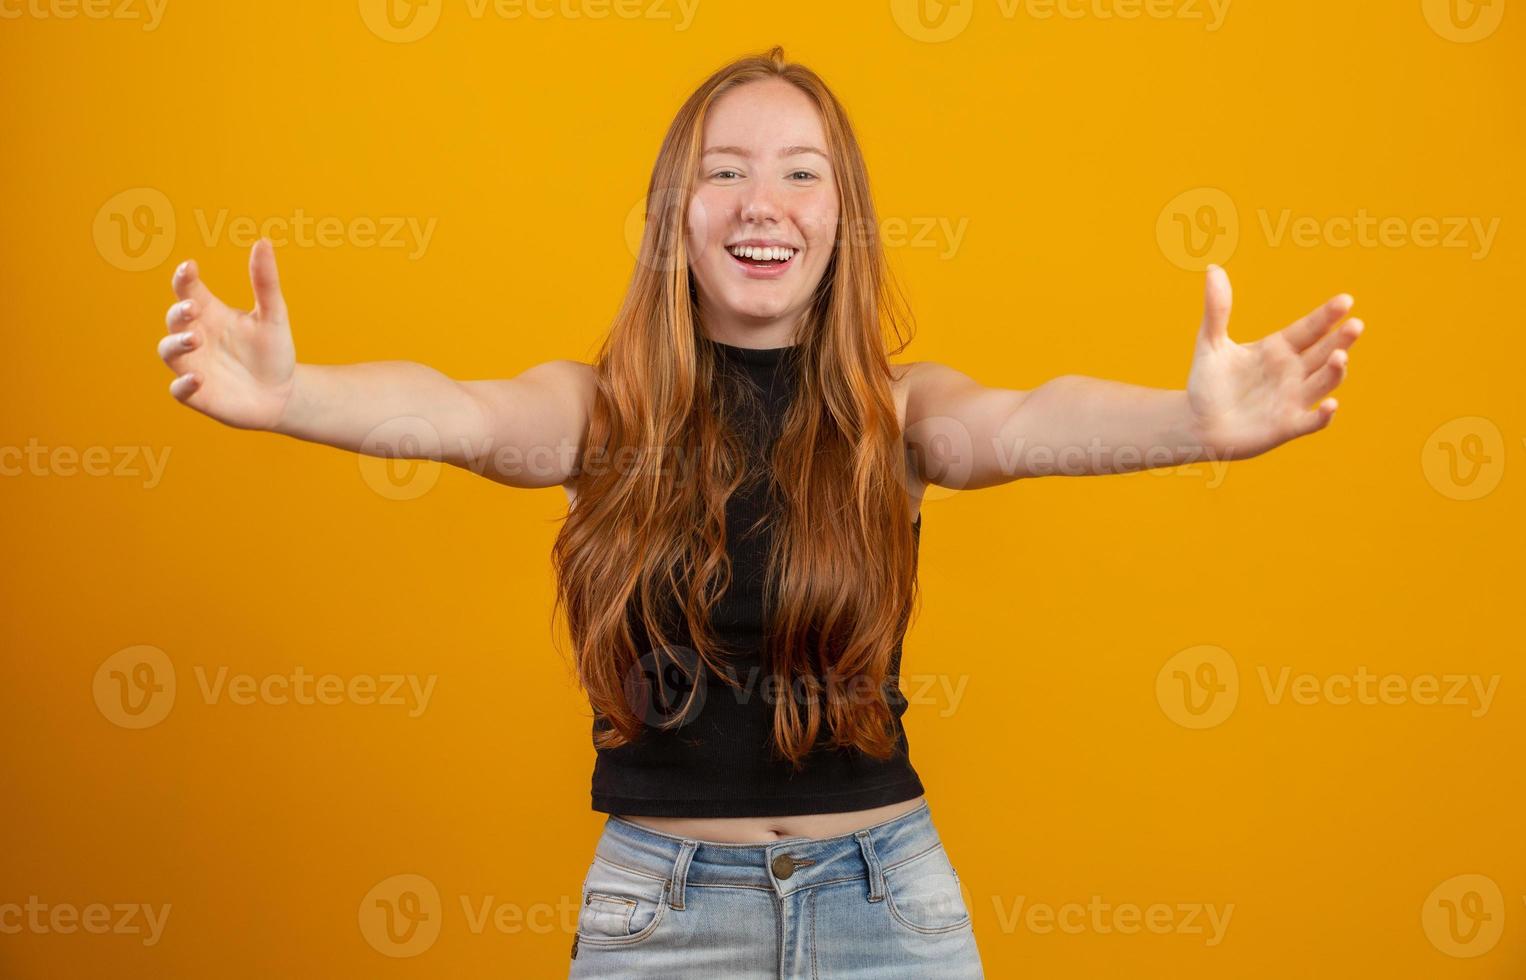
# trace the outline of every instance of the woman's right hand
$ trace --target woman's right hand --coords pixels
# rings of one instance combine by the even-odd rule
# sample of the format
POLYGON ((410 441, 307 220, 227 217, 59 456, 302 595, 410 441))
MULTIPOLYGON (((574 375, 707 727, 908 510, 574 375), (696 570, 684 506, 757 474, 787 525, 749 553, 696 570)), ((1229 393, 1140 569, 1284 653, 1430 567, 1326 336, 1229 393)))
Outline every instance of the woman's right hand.
POLYGON ((159 355, 178 377, 169 385, 170 394, 182 403, 228 425, 245 429, 273 429, 282 417, 292 397, 295 380, 295 352, 284 299, 281 294, 272 244, 262 237, 251 249, 250 274, 256 305, 252 312, 230 308, 215 296, 200 279, 194 259, 180 264, 171 281, 179 301, 170 307, 165 318, 169 334, 159 343, 159 355))

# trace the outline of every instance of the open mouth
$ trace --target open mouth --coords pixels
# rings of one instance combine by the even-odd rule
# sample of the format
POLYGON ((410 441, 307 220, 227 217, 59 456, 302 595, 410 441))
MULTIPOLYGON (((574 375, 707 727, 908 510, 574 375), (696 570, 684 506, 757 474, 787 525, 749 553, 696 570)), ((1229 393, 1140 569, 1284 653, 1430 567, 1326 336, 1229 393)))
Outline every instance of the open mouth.
POLYGON ((726 250, 734 260, 745 267, 760 270, 781 270, 790 265, 799 253, 798 249, 782 246, 728 246, 726 250))

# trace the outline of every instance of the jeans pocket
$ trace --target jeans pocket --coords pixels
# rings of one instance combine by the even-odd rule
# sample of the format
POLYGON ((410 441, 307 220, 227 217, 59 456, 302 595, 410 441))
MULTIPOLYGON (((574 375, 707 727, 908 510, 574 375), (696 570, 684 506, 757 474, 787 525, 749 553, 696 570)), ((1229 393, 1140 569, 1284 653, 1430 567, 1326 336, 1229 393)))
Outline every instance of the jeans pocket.
POLYGON ((595 856, 582 887, 582 903, 578 917, 577 932, 580 942, 595 945, 630 945, 647 938, 654 932, 664 917, 670 885, 669 880, 645 870, 630 868, 595 856))
POLYGON ((901 925, 918 933, 937 934, 954 931, 971 925, 971 918, 964 899, 961 884, 943 846, 939 843, 913 858, 884 870, 887 904, 892 915, 901 925))

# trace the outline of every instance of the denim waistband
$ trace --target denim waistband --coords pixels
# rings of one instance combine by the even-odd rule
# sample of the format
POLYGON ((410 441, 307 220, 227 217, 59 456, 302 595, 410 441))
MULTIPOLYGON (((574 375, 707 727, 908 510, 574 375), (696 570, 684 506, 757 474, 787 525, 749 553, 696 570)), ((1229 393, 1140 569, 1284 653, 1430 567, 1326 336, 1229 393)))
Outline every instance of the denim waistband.
POLYGON ((884 895, 883 872, 922 854, 941 843, 930 815, 929 805, 925 799, 913 810, 857 831, 826 838, 792 837, 765 844, 734 844, 707 841, 659 832, 611 814, 594 852, 599 859, 671 881, 670 905, 682 909, 685 884, 762 888, 783 895, 828 882, 865 878, 869 881, 869 899, 876 902, 884 895))

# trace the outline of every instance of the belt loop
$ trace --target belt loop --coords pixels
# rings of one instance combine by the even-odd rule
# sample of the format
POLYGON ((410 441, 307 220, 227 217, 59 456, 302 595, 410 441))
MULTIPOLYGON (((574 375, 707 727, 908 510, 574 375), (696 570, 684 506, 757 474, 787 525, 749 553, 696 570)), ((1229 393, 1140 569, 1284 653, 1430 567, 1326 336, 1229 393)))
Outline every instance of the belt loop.
POLYGON ((672 871, 671 887, 669 897, 669 907, 676 910, 684 910, 685 883, 689 867, 698 845, 697 840, 685 839, 682 843, 672 871))
POLYGON ((882 900, 884 893, 883 873, 879 859, 873 845, 870 834, 867 830, 862 830, 855 833, 868 869, 869 893, 868 901, 875 902, 882 900))

